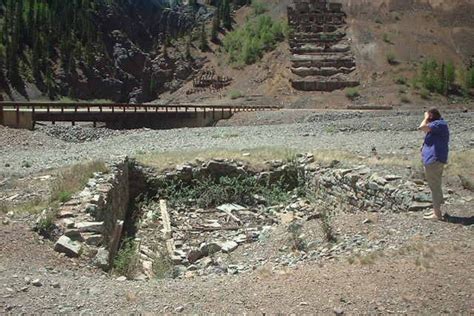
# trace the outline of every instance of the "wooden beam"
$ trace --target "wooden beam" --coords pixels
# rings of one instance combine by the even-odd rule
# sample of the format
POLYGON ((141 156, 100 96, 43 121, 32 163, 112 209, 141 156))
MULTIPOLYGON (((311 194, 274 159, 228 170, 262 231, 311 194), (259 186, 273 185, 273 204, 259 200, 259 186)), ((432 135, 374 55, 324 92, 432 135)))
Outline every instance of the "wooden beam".
POLYGON ((167 210, 167 205, 166 200, 160 200, 160 210, 163 227, 162 231, 164 240, 165 240, 167 250, 170 255, 174 255, 175 248, 174 241, 172 237, 172 232, 170 219, 169 214, 167 210))

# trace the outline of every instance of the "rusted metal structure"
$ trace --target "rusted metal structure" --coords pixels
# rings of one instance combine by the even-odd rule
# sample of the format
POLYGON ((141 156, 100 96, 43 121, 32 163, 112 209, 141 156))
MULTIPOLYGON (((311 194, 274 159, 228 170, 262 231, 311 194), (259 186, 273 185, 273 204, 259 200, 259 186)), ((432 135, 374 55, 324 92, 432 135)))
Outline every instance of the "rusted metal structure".
POLYGON ((290 28, 290 35, 289 42, 292 54, 291 60, 293 77, 291 82, 294 89, 308 91, 330 91, 358 85, 358 81, 353 79, 351 75, 356 69, 355 59, 352 54, 346 32, 346 15, 342 9, 342 4, 321 0, 294 0, 293 4, 288 7, 288 21, 290 28))
POLYGON ((163 105, 149 104, 128 104, 94 103, 14 102, 0 102, 0 124, 11 127, 32 129, 37 122, 71 122, 72 126, 79 122, 91 122, 95 125, 99 122, 103 122, 109 128, 123 129, 147 127, 156 129, 165 128, 210 126, 221 119, 226 119, 236 112, 247 111, 280 110, 279 106, 270 106, 250 105, 246 106, 218 105, 174 104, 163 105))

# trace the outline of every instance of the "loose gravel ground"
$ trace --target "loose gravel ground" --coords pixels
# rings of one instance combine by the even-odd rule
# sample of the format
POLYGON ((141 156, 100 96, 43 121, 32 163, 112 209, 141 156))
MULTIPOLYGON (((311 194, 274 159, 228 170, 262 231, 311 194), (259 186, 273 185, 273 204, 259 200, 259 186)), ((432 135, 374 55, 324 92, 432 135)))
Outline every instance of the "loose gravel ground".
MULTIPOLYGON (((5 128, 0 129, 0 146, 2 150, 0 154, 0 175, 6 176, 30 174, 42 170, 73 164, 84 160, 97 159, 108 159, 112 157, 126 155, 133 156, 140 153, 213 149, 222 149, 243 150, 267 146, 291 148, 301 151, 323 149, 336 149, 368 156, 374 146, 379 154, 413 155, 420 147, 423 137, 416 129, 420 121, 421 113, 402 112, 374 112, 370 113, 348 112, 336 112, 314 113, 309 112, 298 119, 300 123, 272 125, 232 126, 188 129, 159 130, 139 129, 141 130, 105 132, 101 129, 95 131, 90 128, 83 128, 85 132, 77 132, 80 127, 59 129, 43 128, 33 132, 12 130, 5 128), (91 141, 76 143, 77 135, 86 135, 91 141), (63 139, 74 140, 69 143, 63 139)), ((450 149, 455 151, 474 148, 474 133, 472 129, 474 118, 473 112, 453 112, 445 116, 450 125, 452 136, 450 149)), ((250 125, 256 122, 267 123, 260 117, 266 113, 254 114, 254 119, 246 118, 250 125)), ((240 125, 240 118, 236 117, 226 123, 240 125)), ((268 112, 269 117, 276 113, 268 112)))
MULTIPOLYGON (((391 313, 426 314, 451 313, 474 314, 474 262, 473 193, 454 186, 452 190, 446 209, 458 222, 424 222, 419 213, 374 213, 338 214, 333 223, 340 240, 362 240, 361 249, 364 245, 377 250, 378 256, 355 258, 349 254, 306 261, 287 266, 275 261, 282 245, 288 237, 281 226, 271 239, 243 247, 228 257, 237 261, 245 254, 256 260, 264 259, 267 263, 253 271, 236 275, 198 277, 180 280, 118 281, 116 277, 97 271, 84 262, 66 258, 53 251, 53 244, 30 230, 36 215, 0 215, 0 313, 69 313, 82 315, 112 313, 260 313, 386 314, 391 313)), ((184 151, 214 149, 244 150, 271 146, 291 148, 301 151, 314 151, 318 149, 337 149, 369 157, 374 146, 380 155, 394 154, 409 157, 417 156, 424 135, 415 130, 421 118, 422 112, 377 112, 361 114, 357 112, 287 112, 266 113, 242 113, 214 128, 116 131, 55 127, 42 127, 34 132, 0 127, 0 193, 6 190, 2 177, 27 176, 16 180, 15 185, 32 196, 42 194, 48 180, 37 172, 91 159, 108 159, 114 156, 133 155, 149 152, 184 151), (243 121, 252 126, 241 126, 243 121)), ((474 148, 473 112, 451 112, 445 115, 452 132, 451 148, 454 152, 474 148)), ((310 237, 321 239, 321 229, 316 221, 307 225, 310 237)))

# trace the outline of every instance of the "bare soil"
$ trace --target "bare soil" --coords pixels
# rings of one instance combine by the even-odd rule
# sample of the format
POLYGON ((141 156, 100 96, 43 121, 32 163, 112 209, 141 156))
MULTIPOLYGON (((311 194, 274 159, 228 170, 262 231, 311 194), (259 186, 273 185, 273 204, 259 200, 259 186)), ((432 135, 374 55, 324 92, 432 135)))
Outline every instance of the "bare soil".
MULTIPOLYGON (((393 242, 387 244, 384 250, 372 255, 327 257, 320 260, 303 262, 293 267, 276 266, 271 260, 273 254, 279 250, 285 237, 281 229, 275 231, 268 242, 249 244, 231 256, 237 261, 245 252, 269 262, 252 272, 234 276, 211 276, 180 280, 126 281, 120 282, 113 277, 90 268, 82 262, 64 258, 53 251, 51 242, 43 240, 31 230, 28 218, 16 218, 0 229, 0 246, 1 250, 0 273, 1 292, 0 305, 1 312, 23 313, 89 312, 96 313, 160 312, 208 313, 340 313, 457 313, 468 314, 474 312, 473 297, 474 284, 472 276, 474 271, 473 260, 474 253, 471 204, 450 204, 447 209, 452 214, 471 222, 471 226, 449 223, 423 221, 420 214, 341 214, 334 222, 338 235, 357 234, 372 238, 390 235, 411 236, 400 244, 393 242), (26 279, 40 279, 41 286, 28 285, 26 279), (371 224, 364 223, 367 218, 371 218, 371 224)), ((318 225, 309 223, 307 228, 318 236, 318 225)))

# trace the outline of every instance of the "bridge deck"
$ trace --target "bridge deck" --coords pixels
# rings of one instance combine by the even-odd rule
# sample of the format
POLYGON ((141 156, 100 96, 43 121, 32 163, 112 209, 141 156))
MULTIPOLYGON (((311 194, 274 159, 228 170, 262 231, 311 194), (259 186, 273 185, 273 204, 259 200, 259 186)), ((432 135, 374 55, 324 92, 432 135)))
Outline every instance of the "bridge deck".
POLYGON ((141 127, 162 128, 207 126, 220 119, 229 118, 235 112, 247 111, 278 110, 279 106, 249 106, 213 105, 178 104, 168 105, 144 104, 122 104, 100 103, 69 103, 17 102, 0 102, 0 124, 18 128, 33 128, 36 122, 47 121, 54 123, 60 121, 71 122, 73 126, 78 122, 103 122, 108 126, 114 128, 137 128, 141 127))

